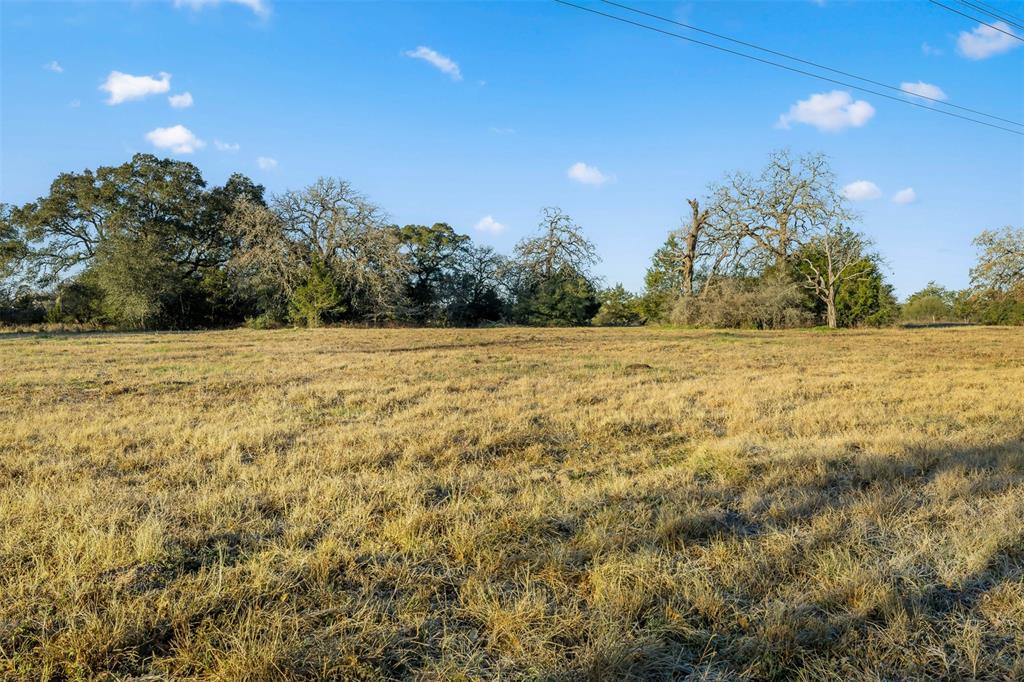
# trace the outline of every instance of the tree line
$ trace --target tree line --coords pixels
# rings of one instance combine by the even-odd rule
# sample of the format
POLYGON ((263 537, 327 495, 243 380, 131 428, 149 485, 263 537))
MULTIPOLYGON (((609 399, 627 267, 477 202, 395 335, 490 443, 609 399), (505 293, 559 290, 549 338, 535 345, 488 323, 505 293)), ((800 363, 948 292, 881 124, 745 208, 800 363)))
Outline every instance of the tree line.
POLYGON ((126 164, 58 175, 46 196, 20 206, 0 204, 0 322, 85 324, 137 329, 185 329, 245 324, 255 327, 343 323, 472 326, 497 323, 537 325, 627 325, 669 323, 694 326, 771 328, 825 325, 831 327, 890 324, 902 319, 921 322, 962 321, 1002 324, 1024 324, 1024 228, 983 231, 974 241, 980 252, 969 289, 955 293, 932 283, 899 306, 884 274, 884 264, 839 191, 826 156, 778 151, 758 173, 736 172, 711 185, 704 196, 689 198, 687 216, 652 257, 643 293, 633 294, 620 285, 604 287, 592 270, 599 260, 595 247, 572 217, 555 206, 541 209, 538 229, 506 255, 474 242, 445 223, 393 225, 383 211, 343 179, 321 178, 304 188, 273 195, 244 175, 234 174, 221 186, 209 187, 194 164, 138 153, 126 164))

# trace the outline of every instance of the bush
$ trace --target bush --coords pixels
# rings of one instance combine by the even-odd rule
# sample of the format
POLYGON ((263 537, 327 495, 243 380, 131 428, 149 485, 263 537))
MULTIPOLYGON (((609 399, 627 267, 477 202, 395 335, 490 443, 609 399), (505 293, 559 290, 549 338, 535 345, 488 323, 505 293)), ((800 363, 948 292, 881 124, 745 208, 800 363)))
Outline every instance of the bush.
POLYGON ((36 324, 46 321, 45 297, 26 291, 17 293, 9 300, 0 302, 0 323, 13 325, 36 324))
POLYGON ((278 318, 268 313, 264 313, 255 317, 250 317, 245 319, 245 327, 255 330, 262 330, 277 329, 283 326, 282 321, 278 318))
POLYGON ((802 307, 803 293, 797 285, 782 278, 771 278, 757 281, 734 279, 721 280, 703 291, 700 296, 679 299, 675 304, 670 315, 670 321, 675 324, 719 328, 740 328, 773 329, 810 326, 813 322, 813 316, 802 307))
POLYGON ((67 323, 78 324, 102 322, 102 293, 97 286, 90 272, 86 272, 75 279, 65 283, 58 287, 55 301, 49 310, 47 316, 48 321, 54 323, 67 323))

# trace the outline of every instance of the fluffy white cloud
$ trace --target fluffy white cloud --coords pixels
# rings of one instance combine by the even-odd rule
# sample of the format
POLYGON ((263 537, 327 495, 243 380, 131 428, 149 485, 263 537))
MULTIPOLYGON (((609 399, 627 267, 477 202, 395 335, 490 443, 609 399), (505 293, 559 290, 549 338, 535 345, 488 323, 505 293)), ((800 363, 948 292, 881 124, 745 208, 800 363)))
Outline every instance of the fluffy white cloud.
POLYGON ((959 34, 957 42, 958 50, 961 55, 970 59, 977 60, 985 59, 994 55, 1006 52, 1020 46, 1022 42, 1007 33, 1014 33, 1009 25, 1001 21, 996 21, 992 25, 980 24, 969 32, 964 31, 959 34))
POLYGON ((171 107, 176 108, 187 108, 192 106, 194 102, 190 92, 185 92, 185 93, 169 96, 168 99, 171 107))
POLYGON ((577 162, 570 167, 567 171, 567 176, 571 179, 584 184, 597 185, 601 185, 611 180, 611 177, 601 172, 598 168, 588 165, 583 162, 577 162))
POLYGON ((275 158, 261 156, 256 159, 258 167, 262 170, 271 170, 277 167, 278 162, 275 158))
POLYGON ((846 198, 853 201, 860 201, 876 199, 881 196, 882 193, 879 187, 873 182, 865 180, 858 180, 843 187, 842 191, 842 195, 846 198))
POLYGON ((64 69, 55 59, 43 66, 44 69, 55 73, 63 73, 64 69))
POLYGON ((497 221, 490 215, 486 215, 474 225, 474 229, 478 231, 493 234, 497 234, 501 232, 505 229, 505 225, 497 221))
POLYGON ((161 71, 159 80, 149 76, 135 76, 117 71, 112 71, 99 89, 109 93, 108 104, 115 105, 131 100, 143 98, 149 95, 169 92, 171 75, 161 71))
POLYGON ((912 95, 916 95, 934 100, 944 101, 949 98, 944 91, 937 85, 926 83, 922 81, 915 82, 903 82, 900 87, 902 91, 912 95))
POLYGON ((909 204, 914 202, 917 198, 915 190, 911 187, 908 187, 897 192, 892 196, 892 201, 897 204, 909 204))
POLYGON ((415 50, 407 51, 404 53, 407 57, 424 60, 456 81, 462 81, 462 76, 458 64, 446 56, 441 54, 430 48, 425 46, 420 46, 415 50))
POLYGON ((179 124, 171 127, 155 129, 146 134, 146 138, 156 147, 160 149, 169 149, 176 154, 188 154, 204 147, 206 143, 197 137, 194 133, 184 126, 179 124))
POLYGON ((777 126, 789 129, 792 123, 801 123, 811 125, 823 131, 832 132, 839 131, 849 127, 862 127, 875 115, 875 108, 865 100, 854 100, 849 92, 836 90, 828 93, 813 94, 808 99, 799 101, 790 107, 788 112, 780 116, 777 126))
POLYGON ((214 139, 214 146, 218 151, 227 152, 236 152, 240 149, 240 145, 236 143, 227 143, 214 139))
POLYGON ((247 7, 253 11, 256 15, 262 18, 266 18, 270 13, 270 3, 266 0, 174 0, 175 7, 189 7, 195 10, 199 10, 205 7, 219 5, 222 1, 231 4, 235 4, 247 7))

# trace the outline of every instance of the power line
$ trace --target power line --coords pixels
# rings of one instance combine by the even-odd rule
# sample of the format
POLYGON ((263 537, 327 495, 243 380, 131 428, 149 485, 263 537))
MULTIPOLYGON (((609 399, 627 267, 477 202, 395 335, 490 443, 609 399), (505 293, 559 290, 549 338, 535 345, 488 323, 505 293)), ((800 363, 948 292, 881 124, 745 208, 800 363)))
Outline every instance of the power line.
POLYGON ((961 4, 972 8, 982 13, 1020 29, 1024 29, 1024 25, 1021 24, 1014 20, 1001 15, 991 10, 986 9, 978 4, 971 3, 966 0, 956 0, 961 4))
POLYGON ((731 54, 796 73, 889 99, 908 105, 1004 131, 1020 136, 1024 136, 1024 132, 965 116, 952 112, 933 108, 929 106, 867 88, 824 76, 752 55, 746 54, 735 50, 685 36, 580 5, 575 4, 566 0, 554 0, 554 2, 580 10, 648 30, 731 54))
POLYGON ((740 45, 844 76, 855 79, 904 94, 908 94, 946 106, 1014 125, 1024 127, 1024 123, 994 115, 967 107, 950 103, 938 98, 909 92, 902 88, 834 68, 812 61, 804 59, 779 51, 767 48, 688 24, 609 0, 601 0, 601 2, 642 15, 676 25, 740 45))
POLYGON ((975 0, 976 4, 989 9, 993 11, 998 11, 1004 15, 1018 21, 1024 21, 1024 20, 1004 10, 999 10, 999 9, 979 0, 975 0))
POLYGON ((1007 31, 994 25, 981 20, 971 15, 964 13, 959 10, 934 0, 928 0, 928 2, 952 12, 977 22, 982 25, 986 26, 1001 33, 1005 34, 1024 43, 1024 39, 1011 31, 1007 31))

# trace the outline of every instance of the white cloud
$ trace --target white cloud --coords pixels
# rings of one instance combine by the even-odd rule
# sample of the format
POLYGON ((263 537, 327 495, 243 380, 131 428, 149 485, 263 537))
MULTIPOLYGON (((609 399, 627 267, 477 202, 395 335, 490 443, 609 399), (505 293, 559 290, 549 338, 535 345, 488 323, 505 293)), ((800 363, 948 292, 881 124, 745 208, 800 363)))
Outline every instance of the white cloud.
POLYGON ((174 0, 174 7, 189 7, 194 10, 200 10, 208 6, 214 6, 219 5, 222 1, 227 3, 240 5, 249 8, 258 16, 262 18, 267 18, 270 14, 270 3, 266 0, 174 0))
POLYGON ((909 204, 915 202, 917 198, 916 192, 911 186, 895 193, 892 198, 893 203, 900 204, 909 204))
POLYGON ((959 34, 957 41, 958 50, 961 55, 973 60, 981 60, 1010 50, 1020 46, 1021 41, 1013 37, 1014 33, 1009 25, 1001 21, 996 21, 992 25, 980 24, 969 32, 964 31, 959 34))
POLYGON ((492 215, 486 215, 474 225, 474 229, 478 231, 493 234, 497 234, 505 230, 505 225, 495 220, 492 215))
POLYGON ((188 92, 183 93, 167 97, 171 107, 176 108, 187 108, 192 106, 194 102, 192 95, 188 92))
POLYGON ((808 99, 799 101, 790 107, 788 112, 780 116, 777 125, 782 128, 789 128, 792 123, 802 123, 811 125, 823 131, 834 132, 850 127, 862 127, 875 115, 875 108, 865 100, 854 100, 849 92, 836 90, 828 93, 813 94, 808 99))
POLYGON ((944 91, 937 85, 926 83, 922 81, 915 82, 903 82, 900 87, 902 91, 910 94, 941 101, 946 101, 948 97, 944 91))
POLYGON ((570 167, 567 171, 567 176, 571 179, 584 184, 597 185, 601 185, 606 183, 612 179, 610 176, 606 175, 594 166, 590 166, 583 162, 577 162, 570 167))
POLYGON ((236 143, 227 143, 214 139, 214 146, 218 151, 227 152, 236 152, 240 150, 240 145, 236 143))
POLYGON ((842 195, 846 198, 853 201, 860 201, 876 199, 881 196, 882 193, 879 187, 873 182, 865 180, 858 180, 843 187, 842 191, 842 195))
POLYGON ((415 50, 407 51, 403 54, 411 58, 424 60, 432 65, 442 72, 450 76, 454 81, 461 81, 462 77, 460 69, 457 63, 445 56, 426 46, 420 46, 415 50))
POLYGON ((167 93, 170 88, 170 74, 163 72, 159 74, 160 78, 156 79, 150 76, 135 76, 117 71, 112 71, 100 89, 109 93, 107 104, 114 105, 127 101, 141 98, 154 94, 167 93))
POLYGON ((924 55, 929 56, 939 56, 943 54, 943 50, 936 48, 932 46, 929 43, 925 42, 921 44, 921 50, 924 55))
POLYGON ((44 69, 55 73, 63 73, 64 69, 55 59, 43 66, 44 69))
POLYGON ((197 137, 187 128, 179 124, 168 128, 157 128, 146 134, 146 138, 156 147, 160 149, 170 149, 173 153, 182 154, 188 154, 204 147, 206 143, 197 137))
POLYGON ((256 159, 258 167, 262 170, 271 170, 277 167, 278 162, 275 158, 261 156, 256 159))

